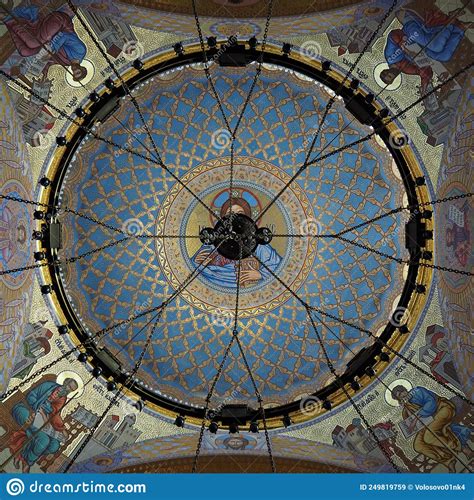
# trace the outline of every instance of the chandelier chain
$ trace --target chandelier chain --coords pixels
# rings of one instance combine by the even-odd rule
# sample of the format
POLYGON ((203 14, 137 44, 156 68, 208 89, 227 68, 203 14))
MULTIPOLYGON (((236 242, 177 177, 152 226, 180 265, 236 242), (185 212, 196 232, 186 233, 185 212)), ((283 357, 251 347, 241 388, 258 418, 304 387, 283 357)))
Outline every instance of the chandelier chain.
POLYGON ((94 35, 93 33, 72 1, 73 0, 66 0, 69 6, 96 47, 110 68, 119 80, 121 84, 131 101, 138 114, 153 147, 156 158, 159 162, 159 163, 164 165, 153 136, 143 115, 140 107, 136 99, 133 95, 130 89, 110 58, 94 35))
POLYGON ((322 350, 328 367, 330 371, 335 378, 336 381, 364 423, 366 428, 373 438, 384 455, 397 473, 401 472, 385 448, 367 420, 365 416, 350 395, 344 385, 328 354, 326 347, 316 326, 312 316, 310 307, 306 305, 306 311, 311 323, 313 329, 316 335, 319 344, 322 350))
POLYGON ((308 308, 347 326, 358 330, 372 337, 376 343, 386 348, 395 355, 414 368, 443 387, 443 388, 459 397, 464 401, 474 407, 474 405, 464 394, 438 379, 432 374, 420 366, 413 362, 408 358, 385 342, 370 331, 341 318, 326 312, 307 303, 294 291, 260 259, 254 254, 253 255, 260 263, 291 295, 306 308, 308 308))
POLYGON ((319 136, 324 125, 326 119, 336 99, 336 97, 341 91, 354 70, 379 33, 388 18, 392 13, 398 2, 398 0, 394 0, 391 6, 385 13, 383 17, 380 21, 376 29, 367 41, 362 51, 350 66, 334 95, 330 99, 326 105, 323 115, 319 123, 317 131, 313 138, 305 159, 305 163, 308 162, 314 149, 317 139, 319 136))
POLYGON ((6 79, 26 91, 32 96, 55 111, 61 116, 95 139, 111 146, 145 160, 148 162, 158 165, 166 171, 177 182, 211 214, 220 220, 220 217, 216 215, 210 207, 199 197, 175 174, 162 162, 158 161, 154 158, 138 152, 125 145, 121 145, 115 142, 101 136, 94 131, 92 127, 88 127, 71 117, 69 115, 59 108, 45 99, 35 91, 7 73, 4 70, 0 69, 0 74, 6 79))
MULTIPOLYGON (((374 131, 359 139, 344 145, 322 156, 318 156, 316 159, 303 163, 296 172, 285 184, 261 212, 256 220, 260 220, 269 209, 304 171, 310 166, 323 161, 348 149, 363 143, 375 136, 378 132, 374 131)), ((474 66, 474 62, 465 66, 445 80, 441 82, 405 108, 396 114, 388 118, 382 120, 381 123, 385 126, 391 123, 411 109, 439 90, 459 76, 467 71, 474 66)), ((379 119, 377 116, 372 123, 379 119)))
POLYGON ((396 262, 399 264, 417 265, 418 266, 428 268, 435 270, 444 271, 466 276, 474 276, 474 273, 458 269, 455 269, 433 264, 426 262, 415 261, 410 259, 405 259, 398 257, 385 253, 366 245, 344 237, 336 236, 335 238, 373 253, 396 262))
POLYGON ((42 367, 2 394, 0 394, 0 401, 4 401, 22 387, 36 379, 40 375, 49 370, 58 363, 66 359, 81 348, 87 348, 100 339, 109 332, 117 328, 128 325, 138 319, 165 308, 173 300, 210 265, 213 255, 217 250, 217 248, 208 256, 206 264, 201 264, 190 273, 186 279, 173 293, 170 297, 159 305, 136 314, 98 331, 90 337, 74 346, 59 357, 42 367))

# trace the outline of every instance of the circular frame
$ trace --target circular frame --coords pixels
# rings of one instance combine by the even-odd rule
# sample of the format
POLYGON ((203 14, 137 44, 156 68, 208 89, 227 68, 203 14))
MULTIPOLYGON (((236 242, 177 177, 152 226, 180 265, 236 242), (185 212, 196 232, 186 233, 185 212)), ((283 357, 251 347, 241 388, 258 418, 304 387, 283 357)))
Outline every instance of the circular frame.
MULTIPOLYGON (((395 148, 390 138, 399 130, 396 124, 377 115, 383 106, 375 101, 369 103, 364 99, 368 93, 360 87, 354 91, 347 81, 340 93, 346 104, 346 108, 360 121, 366 124, 368 117, 396 163, 406 191, 409 206, 414 207, 429 200, 428 190, 425 185, 417 186, 415 179, 424 175, 410 144, 395 148)), ((339 378, 344 385, 344 390, 335 381, 309 396, 318 401, 330 399, 333 407, 347 401, 346 391, 352 398, 356 392, 349 384, 355 377, 364 389, 374 380, 364 372, 369 365, 380 373, 393 359, 393 353, 387 353, 390 358, 388 363, 379 359, 383 347, 376 341, 370 346, 354 356, 344 372, 339 378)), ((268 43, 263 56, 263 62, 296 71, 324 85, 334 91, 338 90, 345 76, 334 69, 324 71, 321 62, 292 51, 289 55, 283 53, 279 47, 268 43)), ((55 206, 61 206, 60 193, 68 165, 87 133, 75 124, 70 124, 66 129, 67 146, 56 148, 45 174, 52 182, 49 188, 40 190, 40 202, 55 206)), ((155 75, 186 65, 202 63, 202 55, 199 44, 185 46, 185 52, 177 55, 172 49, 145 60, 142 70, 130 68, 121 75, 131 90, 155 75)), ((74 311, 63 286, 58 264, 42 267, 40 273, 44 283, 53 283, 53 291, 50 302, 60 323, 69 325, 69 336, 78 347, 91 336, 74 311)), ((416 283, 432 284, 432 269, 419 266, 422 248, 419 244, 410 250, 410 262, 404 288, 397 307, 409 311, 407 325, 409 332, 413 330, 425 304, 426 296, 415 291, 416 283)), ((135 399, 142 399, 161 414, 170 418, 180 414, 188 417, 187 422, 199 425, 206 416, 204 408, 170 399, 149 389, 137 380, 132 389, 125 388, 124 393, 135 399)), ((127 96, 122 86, 110 90, 103 86, 97 90, 101 97, 99 102, 88 101, 83 107, 87 114, 79 120, 83 126, 91 128, 98 122, 107 119, 117 106, 120 99, 127 96)), ((307 397, 290 403, 264 409, 268 428, 283 427, 282 418, 289 415, 294 423, 300 423, 316 417, 327 411, 322 406, 309 414, 303 407, 307 397)), ((102 368, 104 377, 124 385, 127 378, 127 372, 120 371, 111 359, 102 355, 93 344, 87 348, 87 352, 92 358, 91 364, 102 368)), ((398 352, 408 337, 389 320, 379 337, 382 341, 398 352)), ((240 43, 233 48, 248 62, 255 61, 260 52, 253 50, 248 44, 240 43)), ((262 418, 258 410, 247 408, 239 420, 244 423, 262 418)), ((57 249, 44 248, 49 262, 58 260, 57 249)), ((216 48, 207 50, 208 59, 213 59, 226 41, 220 41, 216 48)), ((413 207, 411 211, 411 218, 420 230, 421 216, 413 207)), ((221 415, 215 415, 225 428, 231 421, 221 415)), ((426 240, 423 248, 433 251, 432 240, 426 240)), ((432 230, 432 220, 425 220, 423 229, 432 230)))

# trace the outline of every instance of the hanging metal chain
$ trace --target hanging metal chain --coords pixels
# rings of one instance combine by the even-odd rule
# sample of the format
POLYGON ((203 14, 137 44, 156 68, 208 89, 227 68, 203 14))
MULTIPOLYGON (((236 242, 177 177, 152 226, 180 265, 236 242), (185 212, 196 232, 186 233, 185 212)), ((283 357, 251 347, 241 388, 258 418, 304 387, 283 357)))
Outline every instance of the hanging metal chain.
POLYGON ((36 92, 18 80, 12 77, 0 68, 0 74, 5 78, 24 90, 44 104, 48 106, 55 111, 61 116, 88 134, 95 139, 111 146, 125 152, 129 153, 146 161, 160 166, 162 168, 170 175, 194 198, 214 217, 217 217, 220 221, 220 217, 215 214, 211 208, 207 205, 175 174, 162 162, 160 162, 151 157, 133 150, 125 145, 121 145, 103 137, 98 134, 90 127, 85 126, 80 122, 72 118, 66 113, 53 104, 48 101, 36 92))
MULTIPOLYGON (((474 66, 474 61, 461 69, 451 76, 434 87, 405 108, 389 118, 383 119, 383 124, 386 126, 402 116, 433 94, 437 92, 450 82, 454 80, 462 74, 466 72, 474 66)), ((320 162, 351 147, 365 142, 375 136, 378 132, 374 131, 360 139, 339 148, 323 156, 319 157, 305 165, 305 169, 310 166, 320 162)))
MULTIPOLYGON (((203 437, 211 399, 213 395, 216 386, 221 376, 224 366, 236 337, 235 333, 237 330, 238 313, 240 290, 240 274, 241 264, 239 259, 237 279, 236 294, 235 311, 233 333, 225 351, 222 359, 205 400, 204 414, 201 426, 197 446, 192 469, 192 473, 196 473, 198 465, 202 444, 203 437)), ((242 256, 242 244, 240 244, 240 256, 242 256)))
POLYGON ((408 358, 390 346, 370 331, 322 310, 310 305, 306 302, 294 291, 260 259, 254 254, 253 255, 259 262, 275 279, 305 307, 317 312, 351 328, 357 329, 373 338, 375 342, 387 348, 392 353, 417 370, 443 387, 443 388, 459 397, 464 401, 474 407, 474 404, 465 395, 438 379, 432 374, 420 366, 417 365, 408 358))
POLYGON ((393 468, 397 473, 401 473, 401 471, 379 439, 375 432, 358 406, 349 394, 328 355, 325 345, 315 324, 312 316, 310 307, 306 305, 306 311, 311 323, 316 336, 325 357, 327 366, 348 399, 364 423, 367 429, 377 444, 377 445, 385 456, 393 468))
POLYGON ((405 362, 441 386, 446 390, 454 394, 459 397, 464 401, 474 407, 474 403, 469 400, 466 396, 454 388, 448 385, 434 376, 434 375, 415 363, 385 342, 370 331, 348 321, 340 318, 313 306, 308 306, 313 310, 340 323, 364 333, 373 338, 376 343, 384 347, 405 362))
MULTIPOLYGON (((362 420, 382 451, 393 467, 397 472, 401 472, 398 467, 381 442, 379 442, 378 438, 368 422, 365 416, 359 406, 355 402, 345 387, 340 377, 335 377, 339 385, 352 405, 356 410, 362 420)), ((354 355, 356 354, 347 343, 342 340, 320 317, 316 316, 317 320, 329 331, 330 331, 335 338, 348 350, 354 355)), ((311 319, 311 312, 312 309, 308 307, 306 310, 311 319)), ((314 322, 311 320, 314 329, 317 331, 314 322)), ((379 378, 378 376, 375 377, 379 378)))
POLYGON ((273 455, 272 448, 269 436, 264 407, 262 398, 254 377, 238 335, 238 320, 239 304, 240 290, 241 266, 243 249, 242 242, 240 245, 239 260, 237 278, 236 299, 234 321, 233 336, 237 344, 253 387, 259 406, 260 413, 262 417, 262 421, 264 426, 264 431, 270 462, 272 472, 276 473, 276 467, 273 455))
POLYGON ((323 116, 319 123, 317 131, 314 136, 304 162, 306 164, 309 160, 314 149, 317 140, 330 110, 331 110, 336 98, 344 87, 347 81, 356 67, 379 33, 388 18, 392 13, 398 2, 398 0, 394 0, 392 4, 383 17, 375 30, 367 41, 363 49, 354 62, 350 65, 349 69, 334 94, 327 103, 323 116))
POLYGON ((209 70, 209 62, 205 48, 203 33, 197 11, 195 0, 192 0, 192 6, 201 47, 204 63, 204 69, 207 81, 217 102, 221 114, 226 127, 230 135, 231 140, 230 151, 230 185, 229 189, 230 203, 230 217, 228 221, 228 227, 232 224, 234 214, 232 210, 233 203, 234 167, 235 143, 237 133, 244 115, 252 96, 262 69, 263 60, 273 8, 273 0, 269 0, 269 4, 261 50, 257 67, 253 80, 241 111, 237 120, 236 126, 232 129, 223 107, 222 103, 209 70))
POLYGON ((237 335, 235 335, 236 341, 238 345, 240 351, 247 371, 251 380, 258 401, 260 414, 261 414, 265 437, 267 449, 270 461, 271 468, 273 473, 277 472, 276 467, 275 461, 273 456, 272 447, 269 435, 265 412, 265 409, 263 405, 263 400, 259 391, 255 380, 242 346, 240 340, 237 335))
POLYGON ((335 239, 342 241, 371 252, 383 257, 391 260, 401 264, 415 265, 436 270, 449 272, 461 275, 468 276, 474 276, 474 273, 457 269, 448 268, 443 266, 405 259, 393 256, 352 240, 343 237, 335 236, 335 239))
POLYGON ((73 263, 84 258, 112 247, 116 246, 129 240, 130 236, 107 244, 74 257, 67 258, 64 260, 57 259, 52 261, 48 261, 28 266, 12 269, 0 271, 0 276, 5 275, 11 274, 28 270, 35 269, 43 267, 52 265, 56 266, 57 265, 73 263))
POLYGON ((125 384, 119 388, 105 410, 103 412, 97 420, 95 424, 89 429, 86 439, 84 440, 76 451, 74 455, 70 460, 65 468, 63 472, 67 473, 74 464, 78 457, 90 441, 97 430, 109 412, 117 403, 122 394, 122 393, 125 388, 125 384))
POLYGON ((255 88, 262 70, 263 63, 265 50, 266 48, 269 29, 273 11, 273 0, 269 0, 268 8, 262 43, 258 60, 257 68, 250 88, 243 106, 235 127, 232 135, 235 141, 236 135, 246 110, 252 97, 255 88))
MULTIPOLYGON (((329 147, 334 141, 338 139, 343 132, 356 120, 356 117, 353 117, 350 122, 347 123, 325 146, 322 150, 320 154, 322 155, 329 147)), ((462 10, 469 4, 469 0, 461 7, 453 11, 451 15, 443 26, 441 32, 448 28, 455 19, 458 14, 458 12, 462 10)), ((431 43, 440 35, 440 32, 436 32, 415 54, 412 58, 412 60, 416 60, 417 57, 428 48, 431 43)), ((390 84, 388 82, 374 97, 374 101, 386 90, 390 84)), ((347 105, 349 105, 355 98, 355 92, 354 95, 348 100, 347 105)), ((467 23, 468 27, 473 23, 467 23)))
POLYGON ((262 47, 260 52, 258 65, 249 91, 240 114, 239 115, 236 125, 233 130, 224 110, 222 103, 210 73, 209 64, 202 29, 200 22, 195 0, 192 0, 192 4, 196 27, 198 32, 204 64, 204 69, 207 80, 211 88, 213 94, 216 100, 225 125, 232 139, 234 140, 246 109, 249 103, 258 80, 263 62, 263 57, 267 42, 268 33, 273 11, 273 0, 269 0, 269 4, 262 42, 262 47))
POLYGON ((5 200, 18 202, 29 205, 47 208, 49 209, 54 207, 50 205, 30 200, 27 200, 23 198, 8 195, 0 194, 0 199, 4 199, 5 200))
POLYGON ((400 212, 406 210, 408 210, 412 212, 418 210, 419 208, 434 205, 466 198, 474 196, 474 193, 466 193, 457 195, 435 200, 404 206, 399 207, 390 211, 386 213, 369 220, 346 229, 332 236, 341 236, 347 233, 355 230, 377 221, 400 212))
MULTIPOLYGON (((357 353, 338 335, 334 331, 327 323, 322 320, 322 318, 316 315, 316 319, 343 345, 343 347, 354 355, 357 353)), ((471 472, 469 466, 452 450, 446 447, 446 443, 444 443, 441 439, 437 438, 437 439, 467 470, 471 472)), ((390 391, 390 387, 386 384, 382 378, 376 374, 374 376, 386 389, 390 391)), ((420 419, 420 423, 426 428, 428 432, 432 433, 431 429, 420 419)), ((405 407, 410 414, 415 415, 408 407, 405 407)), ((434 434, 433 432, 433 436, 436 437, 434 434)))
POLYGON ((221 115, 228 131, 232 137, 235 137, 241 121, 249 102, 261 71, 261 67, 263 63, 263 57, 267 41, 268 33, 273 11, 273 0, 269 0, 268 9, 262 42, 262 47, 259 57, 259 61, 253 81, 236 125, 233 130, 226 115, 220 98, 212 79, 209 69, 209 61, 205 47, 205 43, 195 0, 192 1, 193 12, 200 42, 204 63, 204 70, 208 81, 214 96, 218 104, 221 115))
POLYGON ((391 465, 394 470, 398 473, 402 472, 398 466, 394 461, 392 457, 384 446, 361 410, 359 406, 355 402, 351 396, 342 382, 338 376, 337 380, 341 388, 352 405, 364 423, 368 431, 376 442, 379 448, 385 456, 391 465))
MULTIPOLYGON (((11 454, 9 458, 0 465, 0 470, 3 470, 4 466, 9 462, 24 449, 27 445, 33 438, 38 433, 49 424, 50 420, 51 419, 47 419, 40 428, 36 430, 30 438, 22 445, 22 448, 15 453, 11 454)), ((162 311, 159 311, 144 327, 140 329, 138 333, 140 333, 148 326, 153 322, 157 320, 161 315, 162 311)), ((92 382, 96 379, 93 375, 84 385, 84 388, 88 386, 92 382)), ((61 412, 70 402, 75 401, 71 397, 61 408, 61 412)), ((97 428, 102 420, 99 416, 99 420, 97 428)), ((105 414, 107 413, 112 405, 106 410, 105 414)), ((85 448, 85 444, 83 448, 81 445, 81 451, 85 448)), ((94 434, 96 430, 92 430, 92 434, 94 434)), ((79 451, 78 455, 81 453, 79 451)), ((88 430, 91 432, 91 429, 88 430)))
POLYGON ((193 462, 192 473, 196 473, 200 454, 205 426, 211 399, 216 385, 220 377, 225 363, 229 354, 235 338, 236 337, 232 336, 225 351, 224 355, 219 366, 205 401, 204 414, 203 420, 201 425, 195 457, 193 462))
MULTIPOLYGON (((337 96, 344 87, 347 81, 358 64, 384 25, 389 16, 391 15, 399 0, 394 0, 392 4, 380 21, 376 29, 366 43, 362 51, 350 66, 344 77, 333 96, 330 99, 326 105, 325 110, 319 124, 315 135, 314 135, 307 153, 303 164, 301 168, 301 174, 309 165, 310 158, 329 112, 332 108, 337 96)), ((264 209, 259 217, 260 219, 273 204, 274 200, 272 200, 268 206, 264 209)), ((280 192, 277 197, 281 196, 282 192, 280 192)))
MULTIPOLYGON (((86 252, 74 257, 70 257, 63 260, 61 259, 56 259, 52 261, 47 261, 22 267, 5 270, 0 271, 0 276, 12 274, 29 270, 36 269, 48 266, 73 263, 84 258, 123 243, 135 237, 139 240, 140 236, 134 235, 123 238, 86 252)), ((145 235, 146 237, 153 238, 173 239, 178 238, 199 238, 199 236, 161 235, 153 235, 149 236, 145 235)))
MULTIPOLYGON (((363 137, 357 140, 340 147, 324 155, 320 156, 313 160, 303 164, 272 199, 258 216, 256 222, 260 219, 302 173, 310 166, 323 161, 346 150, 363 143, 375 136, 378 132, 374 131, 363 137)), ((437 92, 446 85, 459 76, 467 71, 474 66, 474 63, 470 63, 447 79, 437 85, 418 99, 396 114, 391 117, 384 120, 383 122, 385 126, 391 123, 395 120, 409 111, 431 95, 437 92)))
MULTIPOLYGON (((51 420, 55 414, 53 412, 43 423, 40 427, 34 430, 31 430, 31 433, 22 444, 20 448, 10 453, 9 457, 4 460, 2 464, 0 464, 0 471, 5 472, 4 469, 7 464, 16 457, 22 453, 22 452, 35 437, 45 428, 49 425, 51 420)), ((61 405, 60 411, 63 412, 66 407, 72 402, 74 402, 74 398, 68 398, 62 406, 61 405)), ((30 426, 26 423, 15 430, 15 432, 21 431, 25 431, 30 426)), ((83 389, 85 390, 89 384, 95 380, 93 376, 84 384, 83 389)))
POLYGON ((0 194, 0 199, 4 199, 9 201, 13 201, 25 204, 49 209, 54 211, 58 213, 62 211, 66 213, 70 213, 79 217, 90 221, 96 224, 107 228, 115 232, 118 232, 122 234, 126 234, 123 230, 107 224, 92 217, 67 207, 61 208, 57 206, 47 204, 36 201, 29 200, 19 197, 15 197, 7 195, 0 194))
POLYGON ((88 435, 70 461, 64 471, 64 472, 68 472, 93 436, 99 426, 112 407, 118 400, 125 388, 131 388, 135 382, 134 378, 142 363, 145 355, 151 343, 156 330, 157 325, 160 320, 165 309, 170 303, 175 298, 182 293, 187 286, 199 276, 210 263, 212 261, 213 253, 217 250, 218 246, 214 251, 209 254, 207 263, 198 272, 199 266, 195 269, 173 294, 164 301, 159 311, 152 329, 143 348, 139 357, 136 362, 134 367, 124 384, 120 387, 115 396, 94 426, 91 429, 88 435))
POLYGON ((31 375, 23 380, 19 383, 2 394, 0 396, 0 401, 3 401, 9 397, 22 387, 30 383, 36 378, 41 375, 45 373, 58 363, 63 360, 78 350, 79 346, 75 348, 71 349, 61 356, 57 358, 48 364, 39 369, 31 375))
POLYGON ((30 265, 22 267, 6 270, 4 270, 0 271, 0 276, 1 276, 18 273, 34 269, 36 269, 44 267, 51 265, 53 265, 56 261, 54 263, 50 261, 46 261, 46 262, 35 264, 30 265))
POLYGON ((117 402, 126 388, 131 388, 135 382, 134 383, 134 378, 142 363, 145 355, 152 341, 158 324, 165 309, 161 309, 158 314, 150 333, 147 337, 147 339, 139 357, 134 366, 130 374, 124 383, 119 389, 105 410, 90 430, 87 436, 83 441, 70 460, 64 470, 64 474, 68 472, 74 464, 77 459, 88 444, 99 427, 100 426, 110 410, 117 402))
POLYGON ((61 207, 46 204, 18 197, 0 194, 0 199, 12 201, 34 206, 42 207, 55 210, 59 214, 62 212, 72 214, 115 232, 125 235, 129 238, 142 239, 198 239, 200 235, 173 235, 151 234, 138 234, 130 233, 92 217, 68 207, 61 208, 61 207))
MULTIPOLYGON (((233 334, 226 348, 225 352, 212 383, 205 400, 204 414, 199 434, 197 447, 193 463, 192 473, 196 473, 202 444, 203 437, 211 399, 217 383, 221 376, 225 364, 236 336, 233 334)), ((236 301, 234 323, 233 333, 236 331, 237 324, 238 306, 240 290, 240 261, 239 259, 238 274, 238 278, 236 292, 236 301)), ((240 245, 240 256, 242 253, 242 245, 240 245)))
MULTIPOLYGON (((414 418, 425 430, 428 433, 439 442, 448 453, 465 468, 467 472, 472 473, 473 471, 469 465, 464 460, 460 458, 459 454, 454 451, 447 443, 439 437, 438 433, 436 433, 420 418, 416 412, 410 409, 408 405, 403 407, 406 409, 408 414, 414 418)), ((388 390, 389 390, 387 385, 383 384, 388 390)))
POLYGON ((416 214, 418 209, 424 207, 471 197, 474 196, 474 193, 466 193, 458 195, 452 196, 440 199, 411 205, 403 206, 393 209, 381 215, 375 217, 371 219, 345 229, 345 230, 332 234, 273 234, 273 237, 315 238, 336 238, 360 228, 368 225, 395 214, 408 210, 416 214))
POLYGON ((354 62, 350 65, 349 69, 340 85, 339 90, 336 94, 340 92, 352 73, 359 63, 367 51, 371 46, 376 37, 379 35, 380 30, 384 27, 385 23, 392 13, 397 5, 398 0, 394 0, 389 8, 385 13, 378 25, 375 31, 373 32, 363 48, 362 52, 360 53, 354 62))
POLYGON ((205 264, 201 264, 191 272, 189 276, 185 280, 170 297, 159 305, 136 314, 118 322, 97 332, 82 342, 72 348, 48 364, 38 370, 8 390, 4 393, 0 395, 0 401, 4 401, 22 387, 30 383, 39 376, 45 373, 58 363, 66 359, 81 348, 88 348, 90 345, 99 340, 107 333, 117 328, 127 325, 140 318, 165 308, 174 298, 182 293, 186 287, 200 275, 209 265, 212 260, 213 254, 218 250, 217 246, 209 255, 205 264))
MULTIPOLYGON (((204 416, 202 421, 198 438, 198 441, 192 469, 192 473, 196 473, 201 450, 202 448, 202 443, 205 429, 206 421, 206 416, 204 416)), ((207 412, 207 409, 205 409, 205 412, 207 412)))
POLYGON ((136 99, 125 81, 117 70, 113 62, 100 44, 76 7, 71 0, 66 0, 68 5, 84 29, 111 69, 119 80, 122 86, 129 97, 138 114, 153 147, 156 158, 161 165, 163 162, 154 139, 152 134, 146 122, 136 99))
MULTIPOLYGON (((100 424, 106 416, 108 412, 117 401, 125 386, 133 387, 133 378, 140 366, 151 342, 157 324, 160 320, 166 306, 187 287, 189 283, 195 279, 210 263, 213 251, 209 256, 208 261, 198 273, 196 268, 173 294, 165 301, 162 304, 157 315, 153 319, 148 322, 146 326, 155 321, 153 329, 135 366, 136 370, 130 375, 125 383, 119 390, 116 395, 102 415, 93 427, 89 431, 89 435, 78 450, 71 461, 66 468, 64 472, 66 472, 70 469, 77 458, 90 440, 100 424)), ((1 396, 0 401, 8 397, 19 388, 30 381, 35 377, 49 370, 55 364, 60 360, 55 361, 44 367, 9 391, 1 396)), ((12 454, 7 461, 3 463, 0 467, 2 467, 13 458, 12 454)), ((79 348, 80 344, 76 349, 72 349, 66 356, 79 348)), ((130 317, 126 322, 132 322, 130 317)), ((113 325, 112 329, 120 325, 113 325)), ((146 311, 145 314, 149 313, 151 311, 146 311)), ((95 377, 92 377, 89 383, 95 377)), ((43 428, 47 423, 45 421, 43 428)), ((64 359, 63 355, 60 359, 64 359)))
POLYGON ((237 135, 237 132, 243 119, 243 117, 252 97, 255 88, 262 70, 264 54, 267 42, 268 33, 273 10, 273 0, 269 0, 269 4, 262 43, 256 71, 251 85, 245 101, 232 134, 231 141, 230 173, 230 185, 229 189, 230 199, 230 224, 232 224, 234 214, 232 209, 233 203, 234 169, 235 143, 237 135))
POLYGON ((62 209, 65 213, 69 213, 77 216, 89 221, 106 228, 114 232, 116 232, 122 234, 127 234, 124 230, 113 226, 103 222, 95 218, 82 213, 70 208, 66 207, 62 209))
POLYGON ((3 401, 9 397, 22 387, 30 383, 41 375, 47 372, 57 364, 62 361, 67 359, 82 348, 88 348, 95 341, 99 339, 107 333, 117 328, 130 323, 142 317, 162 308, 163 304, 160 305, 116 323, 97 332, 79 344, 73 347, 63 354, 38 370, 8 390, 4 393, 0 395, 0 401, 3 401))
MULTIPOLYGON (((127 237, 110 243, 98 248, 93 249, 78 256, 74 257, 66 258, 64 262, 67 264, 72 263, 74 263, 81 259, 95 254, 107 249, 114 247, 123 243, 131 239, 129 238, 131 237, 127 237)), ((58 263, 61 264, 61 261, 58 263)))
POLYGON ((264 431, 270 462, 272 472, 276 473, 276 467, 273 455, 272 448, 269 436, 264 407, 262 398, 254 377, 249 364, 238 335, 237 325, 238 319, 239 298, 240 290, 241 263, 242 259, 242 244, 240 247, 240 253, 237 278, 236 303, 233 335, 237 344, 253 387, 259 406, 260 413, 262 417, 262 421, 264 426, 264 431))
POLYGON ((205 425, 211 399, 217 383, 220 378, 226 361, 235 340, 237 343, 257 397, 264 427, 265 435, 272 471, 276 472, 275 462, 273 456, 263 404, 261 396, 244 352, 240 341, 238 337, 238 318, 240 294, 240 282, 241 272, 242 250, 243 252, 242 244, 240 244, 240 255, 238 263, 237 277, 236 296, 232 335, 210 389, 206 398, 206 402, 204 410, 204 416, 199 433, 197 447, 192 470, 193 473, 197 472, 197 468, 205 429, 205 425))
POLYGON ((200 42, 204 63, 204 69, 207 81, 217 102, 218 106, 227 130, 232 137, 233 134, 232 129, 226 115, 220 98, 211 76, 209 68, 209 61, 208 59, 202 30, 198 14, 195 0, 192 0, 192 4, 194 16, 200 42))
POLYGON ((235 147, 235 136, 233 136, 231 140, 230 151, 230 167, 229 172, 230 170, 229 192, 229 196, 230 204, 229 202, 230 217, 228 221, 228 226, 231 230, 234 217, 233 205, 234 195, 234 169, 235 147))
MULTIPOLYGON (((447 443, 440 439, 438 435, 433 432, 427 424, 423 420, 418 418, 417 413, 412 411, 407 405, 405 408, 409 414, 413 416, 435 439, 442 444, 445 449, 460 463, 465 467, 468 472, 473 472, 469 465, 462 460, 456 452, 447 446, 447 443)), ((389 386, 382 380, 382 378, 375 374, 376 379, 389 391, 391 390, 389 386)))
POLYGON ((240 300, 241 276, 241 266, 243 254, 243 245, 240 241, 239 248, 239 257, 237 273, 236 280, 237 278, 236 286, 235 307, 234 312, 234 316, 233 335, 237 336, 238 328, 238 320, 240 300))
MULTIPOLYGON (((60 58, 58 57, 57 53, 52 52, 49 47, 36 36, 32 32, 31 34, 33 37, 49 55, 52 58, 57 61, 59 65, 61 65, 70 76, 73 77, 73 73, 69 67, 64 65, 60 58)), ((114 114, 110 117, 121 126, 125 130, 142 146, 151 154, 153 154, 146 146, 141 140, 140 138, 135 135, 125 123, 114 114)), ((87 92, 91 93, 93 91, 89 88, 80 79, 78 82, 81 87, 87 92)), ((2 7, 14 20, 18 22, 18 18, 14 14, 13 12, 3 6, 2 7)))

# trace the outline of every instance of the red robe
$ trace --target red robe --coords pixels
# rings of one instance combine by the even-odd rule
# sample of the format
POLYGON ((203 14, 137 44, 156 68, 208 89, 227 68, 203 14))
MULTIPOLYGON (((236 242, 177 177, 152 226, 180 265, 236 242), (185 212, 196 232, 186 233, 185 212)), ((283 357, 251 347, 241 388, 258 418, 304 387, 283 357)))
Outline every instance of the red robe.
MULTIPOLYGON (((50 42, 56 34, 60 32, 69 33, 74 32, 74 27, 71 18, 65 13, 56 11, 43 15, 41 13, 36 21, 32 21, 22 18, 18 18, 10 19, 5 22, 14 43, 20 55, 27 57, 37 54, 45 44, 50 42)), ((55 61, 50 64, 59 63, 65 66, 69 66, 72 63, 62 48, 55 55, 55 61)))

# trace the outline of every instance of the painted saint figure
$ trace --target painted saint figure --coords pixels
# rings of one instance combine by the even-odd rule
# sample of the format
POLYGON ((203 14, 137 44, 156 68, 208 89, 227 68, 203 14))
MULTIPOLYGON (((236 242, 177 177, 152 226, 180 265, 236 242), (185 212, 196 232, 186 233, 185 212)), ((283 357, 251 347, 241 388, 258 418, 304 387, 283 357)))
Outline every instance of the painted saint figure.
MULTIPOLYGON (((43 79, 46 78, 50 66, 57 64, 71 68, 74 81, 79 81, 85 78, 88 70, 81 64, 86 54, 86 47, 75 31, 71 17, 66 13, 61 11, 45 12, 36 5, 32 5, 6 10, 12 13, 3 20, 20 55, 24 57, 37 56, 43 56, 45 63, 43 70, 43 79)), ((19 72, 19 68, 12 68, 12 76, 19 72)))
MULTIPOLYGON (((470 232, 469 226, 465 225, 462 227, 454 223, 451 227, 446 228, 446 244, 449 249, 452 249, 454 255, 459 264, 465 268, 468 263, 469 258, 471 255, 470 232)), ((468 220, 466 216, 466 220, 468 220)))
POLYGON ((453 422, 456 415, 456 409, 454 404, 446 398, 437 395, 425 387, 418 386, 409 391, 401 384, 392 389, 391 394, 394 399, 403 405, 403 415, 405 419, 413 415, 417 415, 412 424, 415 426, 420 418, 432 417, 432 421, 426 424, 416 434, 413 445, 415 451, 422 454, 438 463, 445 465, 451 472, 455 472, 456 454, 466 447, 471 435, 471 430, 467 427, 453 422))
MULTIPOLYGON (((217 285, 236 288, 237 284, 238 262, 234 260, 230 260, 216 252, 209 265, 201 271, 201 275, 211 282, 217 285)), ((242 260, 241 265, 240 281, 242 286, 246 287, 254 285, 272 276, 269 270, 262 266, 256 258, 251 256, 242 260)), ((250 204, 243 198, 232 198, 232 207, 231 209, 230 199, 223 203, 220 213, 221 218, 232 213, 239 214, 243 214, 251 218, 252 212, 250 204)), ((255 255, 270 269, 275 272, 281 261, 279 254, 269 245, 258 245, 255 251, 255 255)), ((193 262, 197 266, 205 262, 215 247, 211 245, 203 245, 199 250, 192 258, 193 262)))
POLYGON ((388 35, 384 53, 389 68, 382 71, 380 77, 385 84, 390 85, 400 73, 421 76, 421 93, 425 92, 433 77, 433 69, 429 66, 419 66, 414 59, 416 53, 411 53, 407 46, 414 44, 424 48, 422 52, 435 61, 446 62, 451 59, 464 35, 464 25, 456 19, 453 23, 452 14, 447 15, 440 11, 426 12, 423 20, 417 13, 409 11, 407 20, 401 29, 392 30, 388 35))
POLYGON ((67 399, 68 395, 78 389, 78 382, 72 378, 66 378, 62 385, 52 381, 43 382, 29 391, 24 401, 17 403, 12 410, 12 415, 17 424, 23 428, 12 434, 9 443, 10 452, 14 457, 14 464, 18 469, 21 463, 23 472, 29 472, 31 466, 41 458, 53 455, 60 449, 59 433, 66 437, 64 423, 61 415, 61 411, 67 399))

